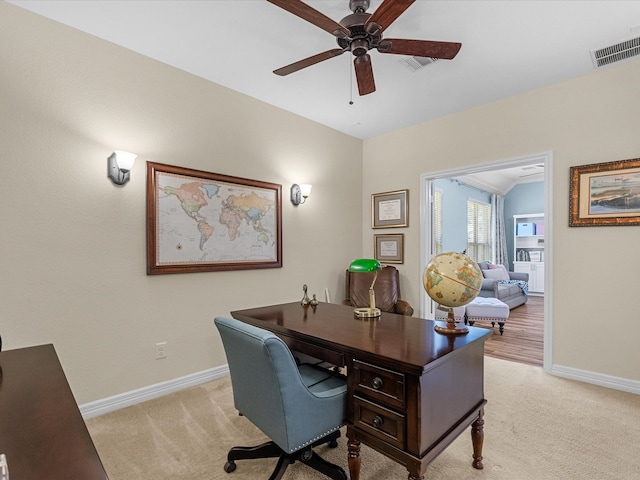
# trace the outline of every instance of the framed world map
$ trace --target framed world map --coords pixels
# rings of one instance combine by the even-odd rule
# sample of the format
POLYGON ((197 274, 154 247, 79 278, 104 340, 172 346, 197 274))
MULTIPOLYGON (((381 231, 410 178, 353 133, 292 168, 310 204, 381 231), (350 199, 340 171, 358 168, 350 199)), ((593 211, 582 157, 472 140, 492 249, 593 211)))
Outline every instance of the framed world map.
POLYGON ((147 275, 282 267, 282 216, 281 185, 151 162, 147 162, 147 275))

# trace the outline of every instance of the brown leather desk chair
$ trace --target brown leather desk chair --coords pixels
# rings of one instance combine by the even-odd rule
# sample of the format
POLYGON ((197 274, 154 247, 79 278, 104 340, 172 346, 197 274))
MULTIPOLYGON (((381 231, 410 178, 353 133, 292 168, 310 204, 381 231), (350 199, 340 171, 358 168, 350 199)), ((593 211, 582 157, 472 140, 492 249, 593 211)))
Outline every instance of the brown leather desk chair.
MULTIPOLYGON (((394 266, 385 266, 380 270, 374 286, 376 306, 384 312, 394 313, 411 316, 414 310, 410 304, 400 298, 400 291, 399 272, 394 266)), ((342 304, 352 306, 356 308, 365 307, 369 307, 369 289, 374 278, 375 272, 350 272, 347 269, 345 280, 345 299, 342 304)))

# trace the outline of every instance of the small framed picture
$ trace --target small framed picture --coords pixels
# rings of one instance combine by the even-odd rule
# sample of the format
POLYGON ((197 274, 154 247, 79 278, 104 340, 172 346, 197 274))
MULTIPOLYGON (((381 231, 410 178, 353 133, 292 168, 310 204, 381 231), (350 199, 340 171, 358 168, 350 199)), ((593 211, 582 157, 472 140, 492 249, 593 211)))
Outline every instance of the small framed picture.
POLYGON ((611 226, 640 225, 640 158, 621 161, 570 167, 570 205, 569 226, 611 226))
POLYGON ((404 234, 376 234, 374 237, 374 258, 383 263, 403 263, 404 239, 404 234))
POLYGON ((380 193, 372 195, 372 228, 383 228, 404 227, 408 227, 408 190, 401 190, 397 191, 380 193))

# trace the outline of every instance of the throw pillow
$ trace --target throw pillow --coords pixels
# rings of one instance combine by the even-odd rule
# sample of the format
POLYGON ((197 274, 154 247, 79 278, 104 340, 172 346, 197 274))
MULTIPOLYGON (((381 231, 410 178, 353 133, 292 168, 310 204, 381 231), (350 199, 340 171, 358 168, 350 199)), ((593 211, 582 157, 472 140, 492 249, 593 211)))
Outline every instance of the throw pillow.
POLYGON ((490 264, 490 269, 498 269, 503 271, 505 278, 503 279, 508 280, 510 279, 509 274, 505 266, 501 264, 490 264))
POLYGON ((508 273, 504 267, 502 268, 491 268, 488 270, 482 270, 484 277, 489 279, 504 280, 510 280, 508 273))

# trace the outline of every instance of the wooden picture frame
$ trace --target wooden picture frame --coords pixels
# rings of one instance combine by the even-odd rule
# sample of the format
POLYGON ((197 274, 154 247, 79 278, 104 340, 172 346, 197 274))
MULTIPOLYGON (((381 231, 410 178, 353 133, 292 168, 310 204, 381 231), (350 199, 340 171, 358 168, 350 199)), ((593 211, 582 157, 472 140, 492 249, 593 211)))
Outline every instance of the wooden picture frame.
POLYGON ((570 189, 569 226, 617 226, 640 225, 640 158, 603 163, 570 167, 570 189))
POLYGON ((147 275, 269 268, 282 268, 282 186, 277 184, 150 162, 147 162, 147 275))
POLYGON ((404 263, 404 234, 374 234, 374 258, 382 263, 388 264, 392 263, 396 264, 400 264, 404 263))
POLYGON ((372 194, 371 204, 372 220, 372 228, 385 228, 408 227, 408 189, 396 191, 372 194))

